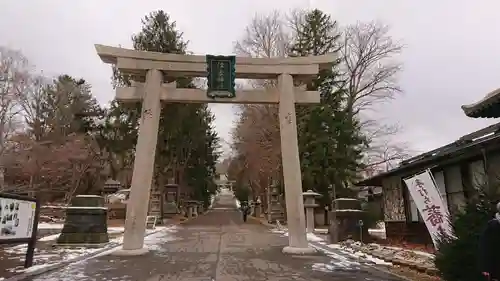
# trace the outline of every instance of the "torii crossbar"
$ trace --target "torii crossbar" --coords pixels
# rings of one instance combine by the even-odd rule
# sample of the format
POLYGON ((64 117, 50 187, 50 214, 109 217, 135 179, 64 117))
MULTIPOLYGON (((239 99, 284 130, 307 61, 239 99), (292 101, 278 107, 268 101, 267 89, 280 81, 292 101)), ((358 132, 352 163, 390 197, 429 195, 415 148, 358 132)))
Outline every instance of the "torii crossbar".
POLYGON ((165 78, 186 77, 207 77, 207 65, 205 56, 172 54, 140 51, 101 45, 94 45, 103 63, 113 64, 124 74, 131 75, 134 82, 132 86, 117 88, 115 97, 122 102, 142 102, 142 112, 134 164, 130 196, 127 208, 123 248, 115 254, 135 255, 147 252, 144 246, 144 238, 148 205, 151 189, 160 113, 162 101, 170 103, 238 103, 279 104, 279 112, 281 149, 289 234, 289 245, 282 250, 286 253, 299 254, 313 253, 315 250, 309 247, 306 237, 305 219, 296 125, 295 104, 316 104, 320 102, 319 91, 306 91, 304 87, 294 87, 294 81, 308 81, 316 77, 321 69, 329 69, 337 58, 332 54, 317 56, 281 58, 257 58, 237 57, 235 67, 236 78, 255 79, 278 79, 277 88, 262 90, 238 90, 233 98, 213 98, 207 96, 206 91, 198 89, 181 89, 176 87, 176 83, 164 83, 165 78))

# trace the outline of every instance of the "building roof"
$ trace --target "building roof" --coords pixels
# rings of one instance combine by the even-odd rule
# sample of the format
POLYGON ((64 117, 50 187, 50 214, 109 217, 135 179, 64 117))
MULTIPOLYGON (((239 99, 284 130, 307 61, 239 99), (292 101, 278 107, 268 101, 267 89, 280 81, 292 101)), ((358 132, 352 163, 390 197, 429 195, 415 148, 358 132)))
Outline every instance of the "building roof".
POLYGON ((495 118, 500 117, 500 88, 487 94, 484 98, 477 102, 472 104, 466 105, 462 105, 462 109, 468 117, 477 118, 495 118))
POLYGON ((465 151, 482 147, 489 144, 499 143, 500 137, 500 123, 495 124, 461 137, 457 141, 425 153, 416 156, 404 161, 396 168, 386 172, 384 172, 356 183, 357 186, 382 186, 382 179, 399 174, 403 175, 417 169, 423 170, 437 164, 439 161, 456 157, 464 153, 465 151))

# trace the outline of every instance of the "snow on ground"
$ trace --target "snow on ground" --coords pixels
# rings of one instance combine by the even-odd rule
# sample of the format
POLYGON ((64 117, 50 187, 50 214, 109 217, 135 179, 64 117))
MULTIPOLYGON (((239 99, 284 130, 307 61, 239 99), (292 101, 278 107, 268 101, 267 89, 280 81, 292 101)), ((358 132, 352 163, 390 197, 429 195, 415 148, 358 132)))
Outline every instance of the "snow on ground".
POLYGON ((364 253, 360 251, 355 251, 354 249, 343 246, 336 244, 330 244, 326 246, 329 248, 334 249, 351 256, 355 258, 359 258, 364 259, 377 265, 392 265, 392 263, 387 262, 383 260, 372 256, 368 254, 364 253))
POLYGON ((235 199, 235 203, 237 208, 239 209, 241 206, 241 204, 239 200, 237 199, 235 199))
MULTIPOLYGON (((79 261, 43 277, 43 279, 39 279, 35 278, 34 280, 52 281, 72 281, 89 277, 85 273, 86 266, 88 265, 89 260, 98 257, 108 255, 122 247, 117 245, 116 247, 112 247, 108 250, 79 261)), ((174 233, 178 231, 176 226, 170 226, 161 228, 161 231, 152 234, 146 237, 144 243, 146 247, 156 255, 168 255, 167 249, 162 246, 167 242, 178 239, 174 233)), ((125 275, 116 278, 122 281, 132 280, 132 276, 125 275)), ((158 226, 156 230, 160 229, 158 226)), ((95 278, 96 276, 91 276, 95 278)))
MULTIPOLYGON (((48 250, 41 250, 37 249, 35 256, 36 265, 33 266, 27 269, 21 268, 13 268, 8 271, 15 272, 30 272, 59 263, 81 258, 81 257, 86 256, 96 257, 97 253, 103 250, 103 248, 89 248, 81 247, 77 248, 59 247, 53 247, 48 250)), ((168 226, 166 227, 157 227, 154 229, 147 229, 146 234, 154 233, 145 238, 145 245, 151 250, 159 250, 158 245, 165 242, 176 240, 172 233, 176 232, 176 226, 168 226)), ((24 256, 27 250, 27 244, 22 244, 6 248, 2 251, 9 254, 18 255, 20 259, 24 260, 24 256)), ((117 249, 123 241, 123 235, 119 235, 109 241, 108 246, 103 247, 111 247, 110 249, 98 254, 97 256, 107 255, 117 249)), ((108 229, 109 233, 123 233, 123 227, 110 227, 108 229)), ((56 239, 60 235, 58 234, 43 237, 38 241, 51 241, 56 239)), ((73 275, 73 279, 77 276, 73 275)))
MULTIPOLYGON (((385 261, 359 251, 355 251, 352 249, 336 244, 327 244, 324 239, 312 233, 307 233, 306 237, 312 247, 324 253, 332 258, 332 264, 324 265, 326 264, 317 264, 313 265, 313 269, 321 271, 340 269, 351 269, 359 267, 360 263, 358 261, 364 262, 369 264, 382 265, 393 265, 385 261)), ((288 229, 281 227, 281 229, 272 229, 271 232, 280 234, 284 236, 288 236, 288 229)))
POLYGON ((167 253, 167 249, 163 248, 162 245, 168 242, 173 241, 178 239, 173 233, 177 232, 177 230, 174 226, 170 228, 166 228, 162 231, 158 232, 146 237, 144 241, 145 247, 152 251, 156 251, 160 253, 167 253))

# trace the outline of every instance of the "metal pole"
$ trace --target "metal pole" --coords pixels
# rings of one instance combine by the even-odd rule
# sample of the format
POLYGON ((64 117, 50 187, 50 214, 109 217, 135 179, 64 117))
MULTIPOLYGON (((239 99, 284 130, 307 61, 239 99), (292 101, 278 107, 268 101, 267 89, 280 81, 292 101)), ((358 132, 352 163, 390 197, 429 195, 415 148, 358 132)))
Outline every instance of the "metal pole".
POLYGON ((363 227, 364 226, 360 225, 360 241, 362 245, 363 243, 363 227))

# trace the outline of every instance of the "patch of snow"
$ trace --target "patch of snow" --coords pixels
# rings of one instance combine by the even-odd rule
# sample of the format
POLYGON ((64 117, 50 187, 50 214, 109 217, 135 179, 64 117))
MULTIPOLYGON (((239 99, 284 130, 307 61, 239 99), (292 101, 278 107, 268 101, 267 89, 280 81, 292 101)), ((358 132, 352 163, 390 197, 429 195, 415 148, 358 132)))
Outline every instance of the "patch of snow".
MULTIPOLYGON (((87 265, 87 260, 79 262, 64 267, 57 271, 55 271, 46 275, 43 275, 38 278, 34 278, 33 280, 40 281, 71 281, 83 279, 84 280, 89 277, 84 272, 87 265)), ((119 280, 124 280, 123 278, 119 280)))
MULTIPOLYGON (((307 241, 318 243, 316 244, 310 244, 312 247, 326 254, 333 260, 329 265, 321 264, 317 264, 313 265, 313 270, 320 270, 318 271, 331 270, 324 272, 329 272, 338 269, 354 269, 359 268, 360 264, 358 261, 366 262, 378 265, 393 265, 389 263, 365 253, 348 249, 337 244, 331 244, 327 245, 323 239, 311 233, 307 233, 307 241), (318 244, 322 245, 324 247, 316 246, 318 244), (357 261, 350 260, 349 257, 357 261), (329 248, 333 251, 327 250, 329 248)), ((281 229, 275 228, 270 230, 273 233, 280 234, 285 237, 288 236, 288 231, 281 229)))
POLYGON ((327 229, 314 229, 314 232, 321 234, 328 234, 329 232, 329 230, 327 229))
POLYGON ((57 239, 58 238, 60 234, 58 233, 59 234, 48 235, 50 236, 45 236, 37 240, 40 241, 52 241, 57 239))
POLYGON ((46 263, 42 264, 34 265, 28 268, 21 270, 21 272, 32 272, 40 269, 43 268, 57 264, 58 263, 46 263))
POLYGON ((392 263, 387 262, 381 259, 376 258, 371 255, 358 251, 354 251, 353 249, 341 246, 342 245, 334 244, 330 244, 326 246, 331 249, 334 249, 352 257, 358 259, 362 259, 371 263, 378 265, 392 265, 392 263))
POLYGON ((123 233, 125 229, 124 227, 108 227, 108 234, 110 234, 123 233))
POLYGON ((66 207, 66 209, 97 209, 106 210, 109 208, 105 207, 96 207, 80 206, 69 206, 71 207, 66 207))
POLYGON ((38 225, 38 229, 62 229, 64 225, 63 224, 51 223, 39 223, 38 225))
POLYGON ((240 208, 241 206, 241 204, 239 200, 237 199, 235 199, 235 203, 237 208, 240 208))
POLYGON ((358 199, 354 198, 337 198, 334 200, 349 200, 358 201, 358 199))
POLYGON ((333 251, 326 250, 326 249, 322 247, 318 247, 314 245, 310 245, 313 247, 319 251, 320 251, 326 254, 331 258, 332 258, 331 264, 335 264, 333 265, 337 267, 335 268, 348 269, 359 269, 360 263, 356 261, 351 260, 347 257, 339 254, 333 251))
POLYGON ((334 211, 338 212, 362 212, 362 210, 356 209, 339 209, 334 211))
POLYGON ((307 238, 308 241, 317 242, 323 241, 323 239, 319 237, 312 233, 308 233, 306 234, 307 238))
POLYGON ((95 198, 100 197, 98 198, 102 197, 98 195, 78 195, 75 197, 80 197, 91 198, 95 198))
POLYGON ((169 228, 164 231, 158 232, 149 236, 145 238, 144 243, 145 245, 149 250, 161 252, 166 252, 166 250, 163 246, 163 244, 172 241, 179 239, 173 235, 171 233, 175 231, 171 231, 169 228))
POLYGON ((385 229, 368 229, 369 232, 378 233, 385 233, 385 229))
MULTIPOLYGON (((124 227, 109 227, 108 230, 108 234, 116 234, 123 233, 124 231, 124 227)), ((50 236, 45 236, 39 239, 38 240, 38 241, 42 241, 44 242, 56 240, 59 236, 61 234, 57 233, 59 234, 48 235, 50 236)))
MULTIPOLYGON (((93 255, 92 254, 103 250, 100 248, 71 248, 57 247, 47 251, 40 251, 35 254, 35 260, 41 263, 26 269, 22 268, 12 270, 16 272, 30 272, 61 263, 76 259, 82 256, 88 256, 86 258, 71 264, 70 266, 65 267, 63 271, 57 272, 54 274, 56 277, 49 276, 49 278, 44 278, 43 281, 71 281, 78 280, 78 277, 86 277, 83 272, 85 266, 81 267, 90 259, 107 255, 119 249, 123 240, 123 236, 118 237, 110 240, 110 244, 120 244, 116 246, 97 254, 93 255), (50 262, 49 258, 53 259, 55 257, 60 257, 59 262, 50 262)), ((145 238, 145 245, 152 250, 155 250, 159 243, 171 241, 172 239, 171 233, 175 232, 177 228, 176 226, 170 226, 168 227, 158 227, 154 230, 147 228, 146 233, 148 234, 154 231, 159 231, 145 238)), ((27 245, 19 245, 5 249, 4 251, 10 253, 24 254, 27 249, 27 245)), ((24 260, 24 255, 22 257, 24 260)))
POLYGON ((327 273, 335 271, 335 267, 331 264, 318 263, 314 263, 312 266, 312 269, 316 271, 326 272, 327 273))

